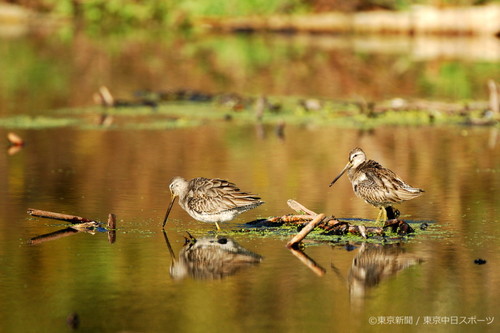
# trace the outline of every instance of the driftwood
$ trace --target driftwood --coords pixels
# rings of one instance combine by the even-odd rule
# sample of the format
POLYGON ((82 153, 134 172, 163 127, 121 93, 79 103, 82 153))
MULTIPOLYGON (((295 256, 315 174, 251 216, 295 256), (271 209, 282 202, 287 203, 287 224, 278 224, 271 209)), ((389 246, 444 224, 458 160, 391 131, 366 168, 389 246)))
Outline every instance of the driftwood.
MULTIPOLYGON (((72 224, 68 227, 54 232, 33 237, 28 243, 32 245, 64 237, 81 232, 94 233, 96 228, 103 227, 103 224, 94 220, 78 216, 47 211, 29 208, 27 211, 28 214, 36 217, 47 218, 64 221, 72 224)), ((116 240, 116 216, 113 214, 109 214, 107 224, 108 241, 113 244, 116 240)))
POLYGON ((318 214, 310 210, 295 200, 289 199, 287 202, 288 206, 297 212, 304 212, 309 215, 314 217, 315 216, 318 214))
POLYGON ((384 236, 386 228, 402 236, 414 232, 414 229, 406 222, 398 219, 399 212, 391 207, 387 209, 389 220, 387 220, 383 227, 369 226, 351 224, 347 222, 337 220, 335 217, 317 213, 307 208, 295 200, 291 199, 287 201, 288 206, 299 214, 290 214, 249 222, 250 225, 259 226, 276 227, 285 224, 296 224, 303 227, 300 232, 287 243, 287 247, 297 249, 299 244, 313 229, 318 228, 323 229, 323 235, 344 235, 349 234, 358 235, 366 239, 371 235, 384 236))
POLYGON ((47 211, 29 208, 27 211, 28 214, 37 217, 47 218, 65 221, 75 224, 86 222, 96 222, 90 219, 78 216, 71 215, 58 213, 47 211))
POLYGON ((287 243, 287 247, 290 248, 296 248, 299 243, 320 223, 322 223, 325 216, 324 214, 319 214, 315 216, 313 220, 308 223, 302 230, 287 243))

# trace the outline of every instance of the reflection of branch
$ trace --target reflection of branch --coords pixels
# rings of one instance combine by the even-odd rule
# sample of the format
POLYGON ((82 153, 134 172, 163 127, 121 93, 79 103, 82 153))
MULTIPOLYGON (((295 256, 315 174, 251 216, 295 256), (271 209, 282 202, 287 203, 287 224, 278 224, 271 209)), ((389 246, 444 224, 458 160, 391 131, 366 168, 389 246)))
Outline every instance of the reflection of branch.
POLYGON ((54 240, 60 238, 69 236, 80 232, 80 231, 73 228, 66 228, 54 232, 42 235, 41 235, 31 238, 28 244, 33 245, 39 244, 47 241, 54 240))
POLYGON ((314 260, 309 257, 303 252, 299 250, 293 248, 289 248, 292 254, 297 257, 300 261, 310 269, 317 275, 319 276, 323 276, 326 272, 326 270, 322 267, 317 264, 314 260))

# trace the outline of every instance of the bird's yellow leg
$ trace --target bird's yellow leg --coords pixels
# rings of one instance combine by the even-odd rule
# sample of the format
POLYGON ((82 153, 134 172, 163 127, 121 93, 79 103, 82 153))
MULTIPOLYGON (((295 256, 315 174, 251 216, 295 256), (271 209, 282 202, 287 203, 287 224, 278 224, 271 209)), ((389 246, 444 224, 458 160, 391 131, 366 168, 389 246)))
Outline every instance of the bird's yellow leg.
POLYGON ((376 220, 375 221, 376 224, 378 224, 381 218, 382 214, 382 210, 384 210, 384 208, 383 207, 379 207, 379 212, 376 220))
POLYGON ((388 217, 387 216, 387 212, 385 208, 386 207, 381 207, 382 219, 382 221, 385 225, 385 221, 386 222, 388 217))
POLYGON ((221 229, 218 224, 219 223, 215 222, 216 227, 219 232, 221 229))

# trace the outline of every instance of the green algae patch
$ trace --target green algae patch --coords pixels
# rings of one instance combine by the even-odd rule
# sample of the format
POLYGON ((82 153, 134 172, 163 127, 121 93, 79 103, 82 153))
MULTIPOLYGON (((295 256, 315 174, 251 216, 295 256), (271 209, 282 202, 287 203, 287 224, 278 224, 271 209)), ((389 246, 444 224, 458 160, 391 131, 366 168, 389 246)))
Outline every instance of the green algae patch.
MULTIPOLYGON (((306 236, 302 243, 308 246, 313 245, 319 245, 327 243, 333 244, 356 243, 387 244, 411 241, 416 240, 437 239, 449 237, 449 232, 444 230, 438 225, 432 222, 426 221, 419 222, 413 221, 408 221, 408 225, 412 227, 412 231, 404 234, 397 232, 392 232, 390 228, 385 228, 383 234, 366 232, 366 238, 359 234, 347 232, 336 234, 317 227, 306 236)), ((233 236, 253 238, 275 238, 284 240, 288 240, 295 236, 307 223, 284 223, 273 227, 268 224, 257 226, 262 220, 256 220, 246 224, 241 228, 222 232, 229 237, 233 236)), ((349 221, 350 226, 363 226, 367 228, 380 226, 373 221, 369 221, 361 219, 354 219, 344 220, 340 219, 341 222, 349 221)))
POLYGON ((369 129, 384 126, 470 125, 483 125, 500 127, 499 121, 491 112, 487 112, 488 107, 487 103, 455 103, 384 101, 377 103, 368 103, 357 101, 340 101, 293 97, 269 97, 227 96, 224 95, 201 101, 180 100, 142 101, 110 106, 98 106, 53 110, 47 115, 33 117, 22 115, 0 119, 0 126, 14 128, 43 128, 72 126, 85 129, 120 129, 157 130, 193 127, 212 122, 229 122, 236 125, 245 125, 258 123, 279 126, 285 124, 299 126, 332 126, 342 128, 350 128, 369 129))
POLYGON ((76 118, 60 118, 44 116, 39 116, 33 117, 25 115, 16 116, 4 118, 0 118, 0 127, 18 129, 40 129, 47 128, 62 127, 75 126, 79 124, 80 120, 76 118))

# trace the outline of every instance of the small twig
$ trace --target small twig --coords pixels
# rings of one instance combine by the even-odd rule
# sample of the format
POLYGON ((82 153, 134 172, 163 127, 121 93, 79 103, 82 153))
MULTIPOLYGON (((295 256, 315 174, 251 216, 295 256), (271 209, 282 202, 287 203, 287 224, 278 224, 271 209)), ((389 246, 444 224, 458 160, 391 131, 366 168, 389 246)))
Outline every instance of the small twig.
POLYGON ((7 135, 7 139, 9 142, 9 143, 11 146, 20 147, 24 146, 24 141, 20 136, 13 132, 9 132, 7 135))
POLYGON ((488 85, 490 96, 490 97, 489 101, 491 110, 496 118, 500 113, 500 102, 498 90, 498 86, 494 80, 490 80, 488 81, 488 85))
POLYGON ((362 225, 360 225, 359 224, 358 229, 362 237, 366 239, 367 238, 366 233, 366 227, 362 225))
POLYGON ((292 199, 289 199, 287 202, 288 206, 294 210, 299 213, 304 212, 314 217, 314 216, 318 215, 318 214, 308 209, 298 202, 292 199))
POLYGON ((316 217, 311 221, 295 236, 287 243, 287 248, 291 248, 295 246, 303 240, 318 224, 322 222, 325 217, 325 215, 321 213, 321 214, 316 215, 316 217))
MULTIPOLYGON (((305 222, 309 221, 313 219, 313 216, 307 215, 286 215, 279 217, 276 219, 282 222, 288 223, 299 222, 297 223, 305 222)), ((272 219, 269 220, 272 222, 272 219)))
POLYGON ((100 226, 100 223, 99 223, 95 221, 91 221, 87 222, 77 223, 71 225, 70 228, 72 228, 78 231, 87 231, 92 230, 100 226))
POLYGON ((107 228, 109 230, 117 229, 116 228, 116 215, 111 213, 108 215, 107 228))
POLYGON ((115 101, 112 95, 109 90, 106 86, 101 86, 99 89, 99 96, 101 97, 101 101, 102 105, 110 107, 114 105, 115 103, 115 101))
POLYGON ((108 216, 107 226, 108 234, 108 239, 109 243, 113 244, 116 240, 116 215, 111 213, 108 216))

